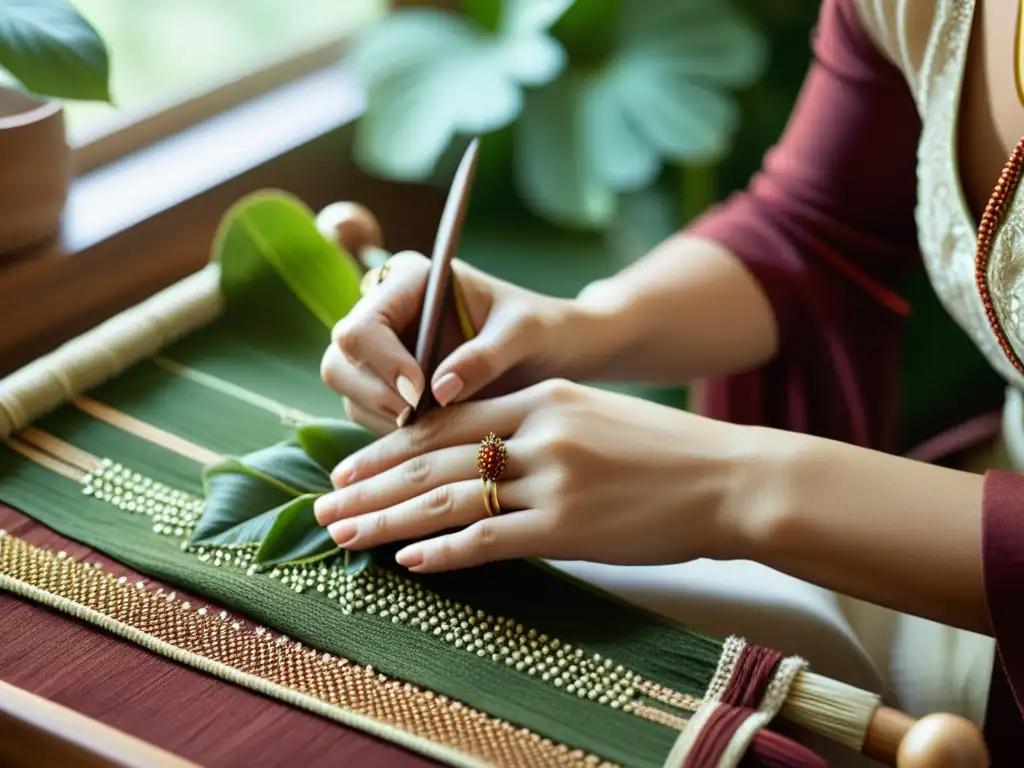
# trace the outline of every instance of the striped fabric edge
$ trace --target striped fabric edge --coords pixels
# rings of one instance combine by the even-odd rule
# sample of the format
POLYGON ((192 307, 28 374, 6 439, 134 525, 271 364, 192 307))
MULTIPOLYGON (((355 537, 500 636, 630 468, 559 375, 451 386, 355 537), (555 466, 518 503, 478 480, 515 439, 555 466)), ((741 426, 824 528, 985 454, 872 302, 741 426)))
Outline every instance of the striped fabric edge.
MULTIPOLYGON (((698 744, 706 737, 709 726, 723 716, 735 715, 738 710, 732 703, 722 703, 737 671, 750 672, 737 669, 752 653, 763 649, 749 644, 742 638, 732 636, 726 639, 718 665, 698 710, 691 718, 677 739, 664 764, 665 768, 698 768, 690 759, 698 744), (726 714, 725 708, 732 710, 726 714)), ((791 656, 780 659, 774 666, 766 687, 755 708, 750 709, 733 728, 728 740, 711 765, 715 768, 737 768, 759 731, 768 725, 780 711, 795 679, 808 665, 801 657, 791 656)))
POLYGON ((316 651, 281 635, 276 638, 264 628, 249 628, 223 611, 194 606, 161 588, 154 590, 143 581, 134 582, 59 552, 38 547, 0 529, 0 589, 39 603, 110 632, 155 653, 195 669, 377 737, 456 768, 530 768, 544 765, 587 768, 618 768, 613 764, 470 708, 450 698, 386 676, 348 660, 316 651))

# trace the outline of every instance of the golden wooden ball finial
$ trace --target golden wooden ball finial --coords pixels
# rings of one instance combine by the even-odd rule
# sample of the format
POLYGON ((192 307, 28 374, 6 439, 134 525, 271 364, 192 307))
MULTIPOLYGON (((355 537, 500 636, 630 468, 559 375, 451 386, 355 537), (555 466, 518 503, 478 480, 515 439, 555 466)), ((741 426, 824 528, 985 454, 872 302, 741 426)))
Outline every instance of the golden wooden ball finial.
POLYGON ((897 768, 987 768, 989 764, 988 751, 980 730, 974 723, 960 716, 939 713, 923 717, 910 727, 901 741, 897 752, 896 763, 897 768))
POLYGON ((383 237, 380 225, 376 217, 365 207, 355 202, 334 202, 321 210, 316 218, 316 225, 321 234, 347 251, 362 262, 367 269, 373 264, 365 264, 364 251, 378 251, 383 248, 383 237))

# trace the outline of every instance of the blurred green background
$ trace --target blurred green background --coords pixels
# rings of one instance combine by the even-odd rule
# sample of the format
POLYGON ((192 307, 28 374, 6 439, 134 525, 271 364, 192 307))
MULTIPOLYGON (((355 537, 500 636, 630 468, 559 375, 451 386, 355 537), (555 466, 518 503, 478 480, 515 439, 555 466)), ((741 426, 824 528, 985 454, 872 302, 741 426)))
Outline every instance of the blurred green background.
MULTIPOLYGON (((753 85, 736 94, 741 108, 741 121, 729 152, 711 165, 667 164, 656 180, 644 189, 621 195, 619 216, 604 230, 586 232, 560 227, 526 211, 517 199, 510 169, 511 127, 487 137, 473 209, 462 247, 462 257, 497 275, 550 294, 573 296, 586 282, 615 273, 709 205, 744 185, 759 165, 764 152, 779 137, 810 60, 810 36, 821 4, 812 0, 735 0, 734 5, 751 19, 768 41, 767 69, 753 85)), ((77 7, 99 31, 110 49, 113 93, 118 108, 94 103, 68 104, 69 125, 73 138, 102 129, 118 111, 129 114, 178 100, 381 17, 385 0, 74 0, 77 7)), ((579 0, 553 31, 569 54, 570 66, 589 66, 607 53, 608 43, 622 22, 622 0, 579 0)), ((485 27, 493 26, 498 0, 461 0, 461 11, 485 27)), ((684 408, 686 390, 627 386, 628 391, 684 408)))
POLYGON ((72 135, 83 135, 99 129, 119 111, 128 112, 153 108, 180 100, 261 67, 273 61, 347 33, 380 16, 386 5, 385 0, 72 0, 76 8, 91 22, 106 42, 111 57, 111 87, 117 107, 94 103, 73 102, 68 105, 68 122, 72 135))

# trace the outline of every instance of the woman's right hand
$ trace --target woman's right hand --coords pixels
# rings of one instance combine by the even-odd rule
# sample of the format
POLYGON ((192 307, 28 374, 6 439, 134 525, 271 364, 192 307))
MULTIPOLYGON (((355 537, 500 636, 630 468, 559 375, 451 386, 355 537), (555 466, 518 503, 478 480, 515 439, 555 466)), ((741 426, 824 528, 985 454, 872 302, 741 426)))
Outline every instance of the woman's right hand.
MULTIPOLYGON (((480 395, 506 393, 552 377, 565 376, 560 359, 564 341, 575 347, 583 341, 571 328, 584 312, 574 302, 533 293, 485 274, 461 262, 453 263, 453 276, 458 280, 475 337, 468 341, 452 333, 440 338, 442 359, 428 386, 441 407, 480 395)), ((371 290, 333 330, 331 343, 322 358, 321 375, 326 384, 345 398, 348 418, 382 435, 402 425, 428 385, 410 349, 417 330, 429 268, 429 259, 415 252, 401 252, 390 259, 386 278, 371 290)))

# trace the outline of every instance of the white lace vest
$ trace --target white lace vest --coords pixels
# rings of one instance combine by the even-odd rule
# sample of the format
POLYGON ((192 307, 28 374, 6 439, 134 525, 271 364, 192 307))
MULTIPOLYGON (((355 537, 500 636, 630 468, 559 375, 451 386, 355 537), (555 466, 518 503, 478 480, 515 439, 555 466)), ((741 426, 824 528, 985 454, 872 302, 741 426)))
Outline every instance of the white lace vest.
MULTIPOLYGON (((918 152, 918 194, 916 220, 920 249, 934 290, 947 311, 972 340, 997 373, 1008 382, 1004 434, 1010 458, 1015 468, 1024 468, 1024 377, 1005 355, 987 318, 975 277, 977 226, 963 192, 958 162, 957 131, 961 90, 975 9, 975 0, 857 0, 859 14, 881 50, 902 70, 914 96, 923 126, 918 152)), ((994 241, 988 267, 989 290, 995 312, 1014 351, 1024 360, 1024 205, 1021 185, 1016 191, 1007 216, 994 241)))

